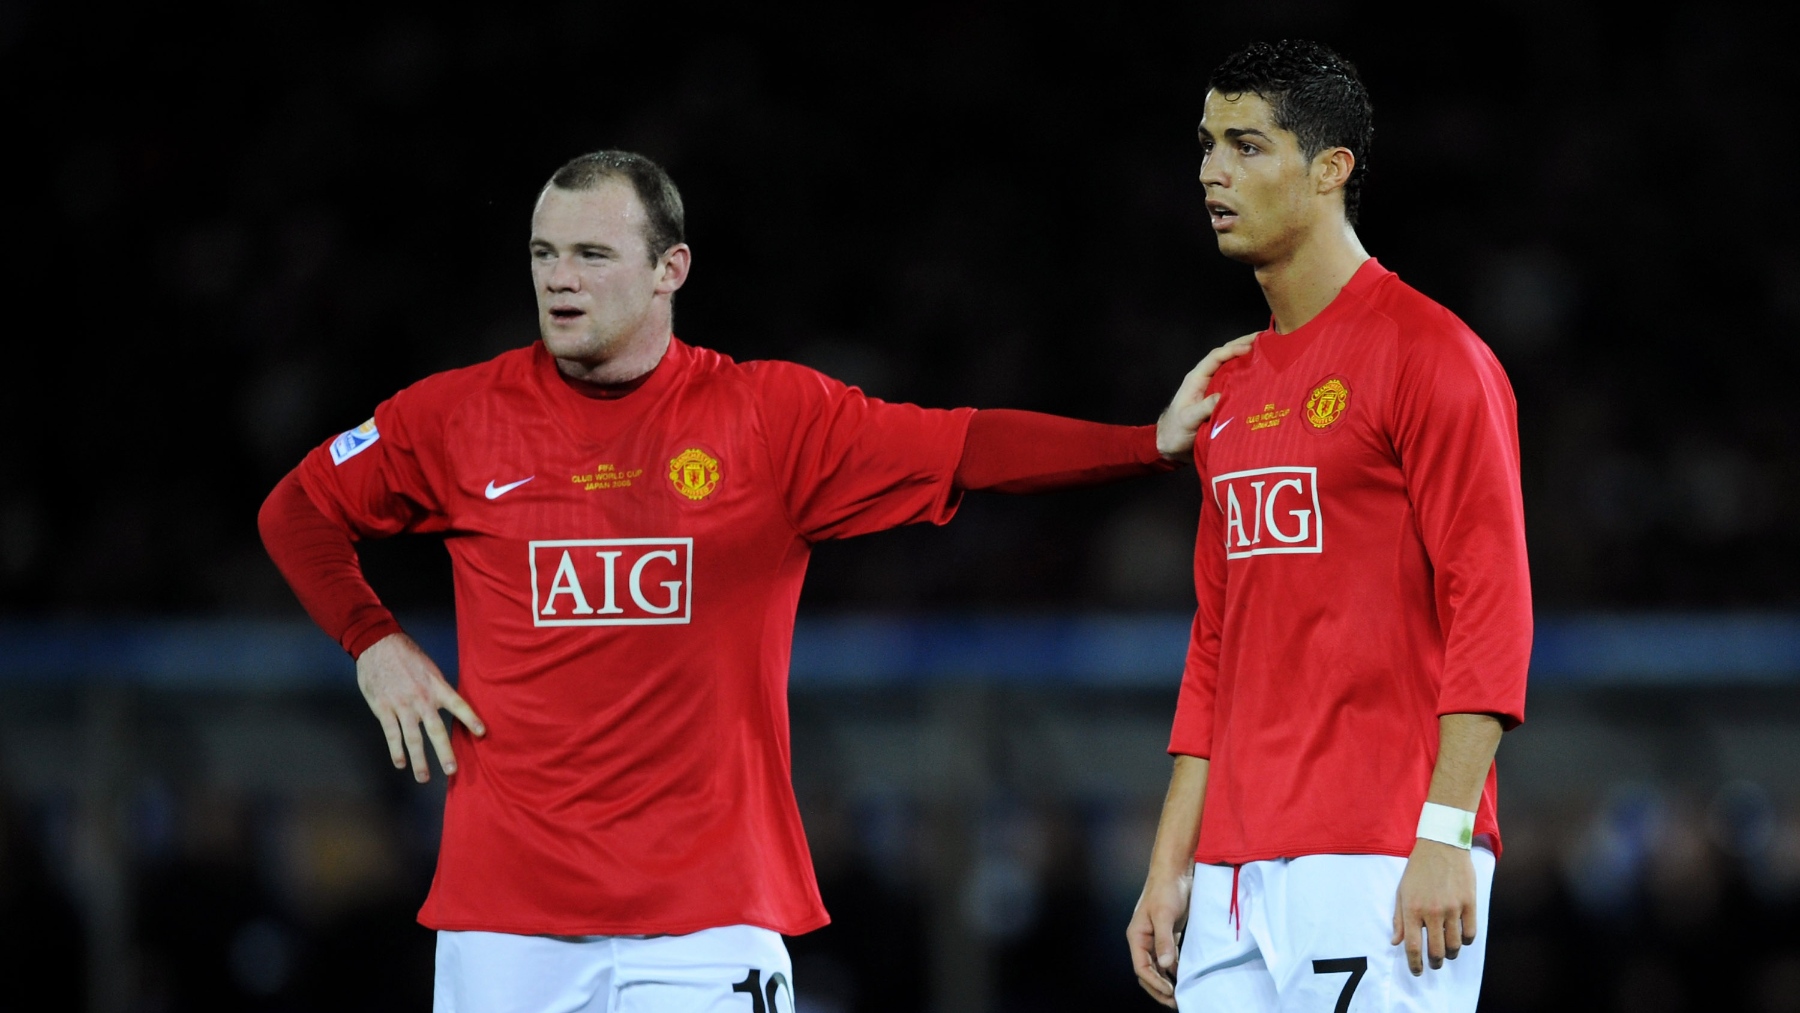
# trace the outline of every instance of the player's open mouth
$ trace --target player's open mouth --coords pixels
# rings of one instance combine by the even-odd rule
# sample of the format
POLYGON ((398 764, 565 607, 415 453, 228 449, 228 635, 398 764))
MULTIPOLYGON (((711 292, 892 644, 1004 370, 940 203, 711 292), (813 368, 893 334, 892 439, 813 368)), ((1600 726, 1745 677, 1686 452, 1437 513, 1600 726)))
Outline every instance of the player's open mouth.
POLYGON ((584 311, 574 307, 555 307, 550 310, 551 317, 560 322, 571 322, 585 315, 584 311))
POLYGON ((1237 213, 1229 207, 1221 203, 1208 200, 1206 204, 1214 230, 1224 230, 1237 221, 1237 213))

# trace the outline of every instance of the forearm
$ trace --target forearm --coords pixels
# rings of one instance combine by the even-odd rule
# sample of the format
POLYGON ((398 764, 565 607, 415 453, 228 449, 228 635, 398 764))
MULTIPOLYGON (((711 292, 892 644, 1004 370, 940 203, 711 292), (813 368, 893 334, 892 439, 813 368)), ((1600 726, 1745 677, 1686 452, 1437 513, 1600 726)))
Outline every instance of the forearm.
POLYGON ((1457 713, 1441 715, 1439 750, 1427 801, 1467 811, 1476 810, 1502 734, 1501 722, 1492 714, 1457 713))
POLYGON ((312 502, 292 472, 281 481, 264 502, 257 521, 266 550, 312 619, 354 657, 401 627, 365 580, 351 535, 326 517, 312 502))
POLYGON ((1010 493, 1038 493, 1104 483, 1136 476, 1168 472, 1178 466, 1157 451, 1155 426, 1116 426, 1032 412, 1000 409, 979 411, 971 418, 966 443, 955 473, 955 485, 962 490, 1010 493))
POLYGON ((1210 765, 1209 759, 1177 754, 1159 822, 1150 865, 1150 875, 1186 875, 1192 867, 1204 804, 1210 765))

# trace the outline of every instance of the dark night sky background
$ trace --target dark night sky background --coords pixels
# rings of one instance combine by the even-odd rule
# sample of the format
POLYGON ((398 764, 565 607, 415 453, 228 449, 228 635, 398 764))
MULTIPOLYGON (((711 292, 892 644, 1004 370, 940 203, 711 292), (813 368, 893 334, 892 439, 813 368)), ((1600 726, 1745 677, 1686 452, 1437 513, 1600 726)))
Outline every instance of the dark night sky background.
MULTIPOLYGON (((1310 35, 1358 63, 1375 97, 1378 131, 1361 235, 1386 265, 1469 320, 1502 357, 1519 395, 1536 592, 1542 609, 1793 607, 1800 458, 1792 432, 1800 316, 1790 15, 1731 3, 1606 15, 1574 3, 1469 4, 1425 18, 1359 4, 1290 1, 1260 4, 1029 5, 933 3, 807 12, 595 4, 327 8, 275 2, 124 9, 15 2, 0 6, 0 108, 7 136, 0 275, 7 320, 0 460, 0 607, 16 614, 299 614, 254 537, 259 499, 309 447, 367 417, 375 402, 427 372, 473 362, 535 338, 524 244, 530 203, 540 182, 568 156, 603 146, 632 147, 664 162, 684 191, 697 267, 678 304, 677 333, 740 358, 793 357, 894 400, 1036 409, 1118 422, 1150 422, 1188 364, 1221 339, 1261 327, 1267 315, 1248 270, 1219 258, 1203 219, 1194 132, 1209 67, 1248 39, 1310 35)), ((1187 608, 1196 487, 1189 473, 1044 499, 974 498, 947 531, 906 530, 820 550, 807 595, 811 607, 1187 608)), ((405 610, 447 607, 449 569, 439 546, 424 540, 368 552, 375 586, 405 610)))

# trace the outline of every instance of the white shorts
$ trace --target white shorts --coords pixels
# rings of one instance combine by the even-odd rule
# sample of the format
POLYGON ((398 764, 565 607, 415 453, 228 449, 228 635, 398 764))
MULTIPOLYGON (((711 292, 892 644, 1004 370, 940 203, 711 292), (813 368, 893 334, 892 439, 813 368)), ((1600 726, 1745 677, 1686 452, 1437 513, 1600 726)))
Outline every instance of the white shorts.
POLYGON ((1407 966, 1404 947, 1390 944, 1396 893, 1406 859, 1374 855, 1321 855, 1247 863, 1236 870, 1227 865, 1196 865, 1189 914, 1178 962, 1176 997, 1180 1013, 1358 1013, 1380 1011, 1471 1013, 1476 1009, 1484 963, 1488 906, 1495 860, 1491 852, 1479 847, 1472 850, 1477 890, 1478 930, 1475 942, 1463 947, 1458 958, 1414 978, 1407 966))
POLYGON ((780 934, 766 929, 742 925, 713 928, 685 935, 552 937, 469 931, 438 931, 433 1013, 794 1013, 791 963, 780 934))

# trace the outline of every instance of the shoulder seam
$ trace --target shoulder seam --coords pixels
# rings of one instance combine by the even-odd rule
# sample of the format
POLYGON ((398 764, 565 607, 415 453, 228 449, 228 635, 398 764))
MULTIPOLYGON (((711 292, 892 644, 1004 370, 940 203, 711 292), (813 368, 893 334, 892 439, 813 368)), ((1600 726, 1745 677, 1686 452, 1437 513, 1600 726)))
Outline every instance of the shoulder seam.
MULTIPOLYGON (((796 522, 785 494, 786 490, 780 487, 780 473, 775 461, 770 436, 770 427, 765 416, 761 396, 742 371, 734 371, 732 381, 741 386, 749 397, 759 431, 759 438, 764 450, 766 464, 769 468, 771 479, 777 483, 777 500, 784 519, 794 533, 804 541, 811 542, 796 522)), ((752 362, 733 363, 742 370, 752 362)), ((771 363, 777 360, 754 360, 771 363)))
MULTIPOLYGON (((476 397, 492 388, 492 377, 485 383, 473 382, 448 405, 444 412, 444 427, 446 434, 450 426, 476 397)), ((468 372, 472 373, 485 367, 491 366, 501 358, 496 355, 495 359, 433 374, 418 382, 422 383, 431 379, 456 373, 468 372)))

